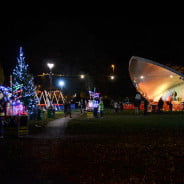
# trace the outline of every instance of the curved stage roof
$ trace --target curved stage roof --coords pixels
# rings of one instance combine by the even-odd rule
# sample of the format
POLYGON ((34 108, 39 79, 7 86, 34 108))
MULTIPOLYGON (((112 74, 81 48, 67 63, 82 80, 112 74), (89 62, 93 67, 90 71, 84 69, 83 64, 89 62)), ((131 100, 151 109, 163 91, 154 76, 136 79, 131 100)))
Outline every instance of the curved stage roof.
POLYGON ((154 101, 158 101, 161 96, 166 102, 171 96, 174 101, 184 101, 184 75, 168 67, 148 59, 143 58, 135 56, 130 57, 129 66, 129 71, 130 77, 132 81, 138 92, 139 92, 149 100, 154 101))

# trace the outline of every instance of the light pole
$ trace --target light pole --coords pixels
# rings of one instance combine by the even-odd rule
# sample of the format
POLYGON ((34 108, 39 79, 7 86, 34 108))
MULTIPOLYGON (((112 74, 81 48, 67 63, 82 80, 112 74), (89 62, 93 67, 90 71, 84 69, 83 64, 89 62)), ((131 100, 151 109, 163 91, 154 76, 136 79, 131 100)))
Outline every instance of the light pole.
POLYGON ((114 74, 115 65, 113 64, 111 65, 112 69, 112 70, 114 74))
POLYGON ((50 105, 51 103, 51 95, 52 81, 52 69, 54 66, 54 64, 52 63, 47 63, 48 68, 49 66, 50 71, 49 75, 50 81, 50 105))
MULTIPOLYGON (((61 93, 62 95, 63 93, 63 87, 65 86, 65 82, 63 80, 59 80, 58 85, 59 85, 61 89, 61 93)), ((65 101, 65 99, 63 98, 63 94, 62 96, 62 98, 63 104, 65 101)))
POLYGON ((111 65, 112 69, 112 75, 110 77, 111 80, 114 80, 115 78, 114 73, 115 65, 113 64, 111 65))

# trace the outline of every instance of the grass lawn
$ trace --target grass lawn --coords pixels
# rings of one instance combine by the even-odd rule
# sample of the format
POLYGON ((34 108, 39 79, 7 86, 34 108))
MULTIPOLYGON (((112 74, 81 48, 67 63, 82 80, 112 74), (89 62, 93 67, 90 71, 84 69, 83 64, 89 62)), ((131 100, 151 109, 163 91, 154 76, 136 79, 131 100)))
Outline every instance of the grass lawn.
POLYGON ((135 115, 133 111, 128 111, 128 110, 123 112, 115 113, 109 110, 105 112, 104 118, 92 118, 86 114, 77 119, 75 119, 69 122, 65 133, 73 135, 75 134, 80 135, 88 134, 87 135, 91 134, 108 135, 140 135, 155 134, 164 135, 169 133, 174 134, 178 134, 183 133, 184 127, 184 113, 178 112, 158 114, 157 113, 153 114, 143 115, 143 112, 139 115, 135 115))
POLYGON ((136 183, 154 184, 161 183, 177 183, 179 184, 184 183, 184 119, 184 113, 178 112, 158 114, 140 115, 134 115, 134 111, 126 111, 122 113, 115 113, 107 110, 103 119, 89 118, 84 116, 79 119, 75 119, 69 122, 66 132, 67 135, 73 136, 72 141, 72 149, 75 153, 75 160, 73 166, 74 168, 78 168, 81 176, 81 181, 88 183, 87 177, 92 179, 93 183, 123 183, 121 184, 136 183), (74 138, 76 134, 79 138, 74 138))
POLYGON ((38 183, 57 183, 80 184, 184 184, 184 113, 174 112, 172 114, 166 113, 161 114, 135 115, 133 111, 127 111, 115 113, 110 110, 106 110, 103 119, 90 117, 85 114, 76 119, 72 119, 68 124, 66 131, 66 137, 53 139, 14 139, 5 140, 1 144, 1 157, 0 162, 2 166, 0 169, 0 174, 14 183, 17 180, 27 184, 38 183))

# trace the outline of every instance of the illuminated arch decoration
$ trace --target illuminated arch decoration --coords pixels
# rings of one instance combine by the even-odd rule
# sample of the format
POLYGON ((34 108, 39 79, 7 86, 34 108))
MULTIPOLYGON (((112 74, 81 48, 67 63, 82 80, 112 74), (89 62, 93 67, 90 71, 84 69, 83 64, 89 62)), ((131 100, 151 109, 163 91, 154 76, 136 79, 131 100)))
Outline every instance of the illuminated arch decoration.
POLYGON ((162 97, 164 101, 168 101, 171 97, 175 103, 179 103, 184 101, 184 75, 178 72, 173 69, 166 66, 158 63, 151 60, 135 56, 130 57, 129 66, 129 72, 131 80, 137 91, 141 93, 144 97, 150 101, 156 102, 158 101, 160 97, 162 97))
POLYGON ((57 106, 62 105, 65 99, 62 92, 58 90, 52 91, 51 92, 51 93, 45 90, 43 91, 37 90, 36 97, 38 100, 38 106, 45 106, 46 108, 50 106, 50 105, 57 106), (48 99, 51 99, 51 103, 53 104, 50 104, 50 100, 48 99))

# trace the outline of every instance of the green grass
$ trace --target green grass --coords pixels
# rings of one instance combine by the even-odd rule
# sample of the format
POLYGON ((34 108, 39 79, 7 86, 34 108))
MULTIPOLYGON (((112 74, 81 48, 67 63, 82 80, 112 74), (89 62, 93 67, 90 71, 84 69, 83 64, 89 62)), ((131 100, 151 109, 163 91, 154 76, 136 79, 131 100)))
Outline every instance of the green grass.
POLYGON ((182 132, 184 129, 184 113, 178 112, 174 112, 170 114, 166 112, 162 114, 151 114, 144 116, 142 111, 140 115, 136 115, 133 113, 135 112, 130 110, 128 111, 121 112, 115 113, 111 111, 107 110, 104 114, 104 118, 103 119, 99 118, 88 118, 88 116, 82 116, 78 119, 75 119, 69 122, 66 131, 67 134, 99 134, 122 135, 140 134, 155 133, 160 133, 165 134, 169 132, 167 131, 178 133, 182 132))
POLYGON ((1 143, 1 166, 0 173, 11 179, 11 174, 14 170, 15 176, 19 176, 21 182, 22 176, 27 174, 26 182, 32 179, 36 179, 34 183, 46 183, 57 180, 61 183, 63 175, 69 184, 77 183, 114 184, 133 184, 137 183, 148 184, 164 183, 171 184, 182 184, 184 180, 184 169, 183 165, 184 161, 184 113, 178 112, 158 114, 157 113, 144 116, 141 111, 141 115, 135 115, 133 110, 128 110, 123 112, 115 113, 111 110, 106 110, 103 119, 90 118, 84 114, 78 118, 70 121, 66 130, 67 136, 63 138, 49 139, 8 139, 1 143), (7 163, 11 164, 11 172, 9 172, 7 163))

